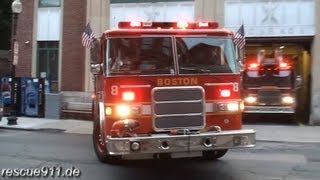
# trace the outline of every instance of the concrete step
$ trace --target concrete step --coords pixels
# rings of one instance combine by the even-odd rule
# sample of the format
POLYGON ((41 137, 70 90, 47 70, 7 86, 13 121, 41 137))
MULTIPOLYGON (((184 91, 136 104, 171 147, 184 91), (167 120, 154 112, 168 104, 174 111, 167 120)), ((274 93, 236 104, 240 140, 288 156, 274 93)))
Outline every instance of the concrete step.
POLYGON ((63 110, 68 110, 83 111, 90 111, 91 113, 92 103, 75 102, 64 102, 64 105, 63 110))
POLYGON ((64 91, 63 93, 62 104, 63 102, 62 111, 62 118, 65 119, 76 119, 91 120, 92 115, 91 111, 92 105, 91 92, 87 92, 69 91, 64 91))

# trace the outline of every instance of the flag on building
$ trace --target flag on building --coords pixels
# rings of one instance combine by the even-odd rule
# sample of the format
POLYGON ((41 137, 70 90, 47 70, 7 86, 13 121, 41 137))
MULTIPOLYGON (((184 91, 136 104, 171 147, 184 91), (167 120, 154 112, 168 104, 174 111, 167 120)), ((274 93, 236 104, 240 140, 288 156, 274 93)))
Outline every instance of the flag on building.
POLYGON ((234 38, 234 42, 239 49, 243 49, 245 45, 245 38, 244 29, 244 25, 242 24, 238 31, 235 33, 234 38))
POLYGON ((82 35, 82 42, 83 46, 87 48, 91 48, 92 47, 92 43, 95 38, 95 35, 90 26, 90 23, 87 23, 87 24, 84 31, 82 35))

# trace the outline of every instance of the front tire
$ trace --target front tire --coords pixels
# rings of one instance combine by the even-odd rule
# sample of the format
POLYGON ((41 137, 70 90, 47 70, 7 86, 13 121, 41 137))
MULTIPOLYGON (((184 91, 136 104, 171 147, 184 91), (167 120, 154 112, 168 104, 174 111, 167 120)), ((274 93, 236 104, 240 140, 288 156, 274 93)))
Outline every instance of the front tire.
MULTIPOLYGON (((104 134, 101 134, 101 131, 99 118, 98 118, 96 113, 94 113, 94 117, 93 134, 92 136, 93 140, 93 144, 95 152, 96 155, 99 160, 100 161, 104 163, 115 164, 119 164, 121 160, 121 157, 119 156, 113 156, 108 153, 105 142, 104 143, 103 138, 104 134)), ((94 111, 92 112, 97 112, 95 111, 94 111)))
POLYGON ((221 150, 217 150, 203 151, 203 159, 206 160, 216 160, 222 157, 227 153, 228 149, 223 149, 221 150))

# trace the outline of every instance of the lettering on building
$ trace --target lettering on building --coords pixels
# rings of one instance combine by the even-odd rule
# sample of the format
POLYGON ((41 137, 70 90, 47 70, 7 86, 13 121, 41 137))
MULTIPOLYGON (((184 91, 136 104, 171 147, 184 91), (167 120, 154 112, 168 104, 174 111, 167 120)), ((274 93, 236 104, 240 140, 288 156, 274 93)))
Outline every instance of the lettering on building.
POLYGON ((278 24, 278 19, 276 18, 277 16, 275 15, 278 5, 274 3, 268 2, 270 3, 264 4, 263 8, 265 15, 263 19, 262 18, 262 23, 260 24, 278 24))

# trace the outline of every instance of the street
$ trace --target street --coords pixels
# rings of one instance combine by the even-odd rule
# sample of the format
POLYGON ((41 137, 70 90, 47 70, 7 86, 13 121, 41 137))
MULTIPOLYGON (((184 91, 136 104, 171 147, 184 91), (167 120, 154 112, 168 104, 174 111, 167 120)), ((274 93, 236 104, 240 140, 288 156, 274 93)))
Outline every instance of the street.
MULTIPOLYGON (((69 168, 80 169, 80 175, 76 177, 68 177, 68 179, 108 179, 112 180, 121 179, 202 179, 240 180, 273 179, 271 180, 286 179, 291 180, 320 179, 320 143, 297 143, 275 142, 258 141, 255 148, 243 150, 232 150, 228 152, 226 156, 217 161, 205 161, 197 159, 161 160, 153 160, 133 161, 127 162, 120 166, 104 164, 100 163, 95 156, 92 144, 91 135, 71 134, 56 130, 28 131, 12 130, 0 129, 0 161, 1 179, 25 179, 20 177, 15 178, 4 176, 3 169, 10 169, 61 168, 62 172, 69 168)), ((56 173, 54 177, 42 177, 33 179, 64 179, 61 174, 56 173)))

